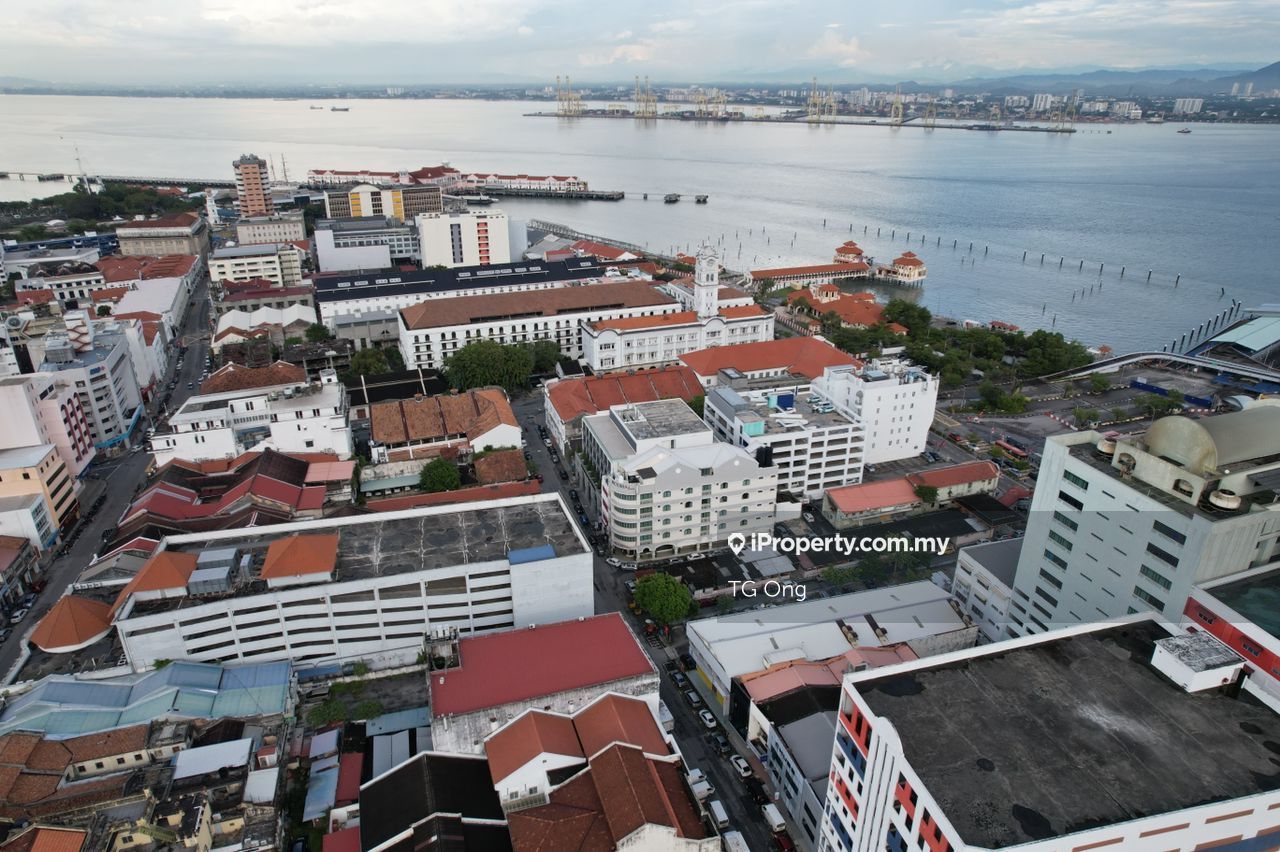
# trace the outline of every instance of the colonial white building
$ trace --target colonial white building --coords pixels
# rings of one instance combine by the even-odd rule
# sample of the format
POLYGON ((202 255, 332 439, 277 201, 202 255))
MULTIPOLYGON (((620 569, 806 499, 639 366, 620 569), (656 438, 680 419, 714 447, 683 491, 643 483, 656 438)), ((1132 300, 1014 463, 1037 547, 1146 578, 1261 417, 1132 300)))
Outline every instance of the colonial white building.
POLYGON ((159 660, 379 660, 412 664, 423 651, 424 639, 448 639, 457 635, 576 619, 593 615, 592 555, 558 494, 523 497, 320 520, 299 521, 253 530, 228 530, 171 537, 114 599, 114 621, 126 658, 135 671, 151 668, 159 660))
POLYGON ((483 266, 508 263, 512 260, 507 215, 501 210, 492 208, 483 210, 460 212, 435 212, 419 214, 416 218, 423 267, 440 266, 450 267, 483 266))
POLYGON ((583 355, 580 325, 608 319, 665 315, 676 312, 679 306, 671 298, 644 282, 628 282, 436 300, 421 303, 399 311, 400 344, 406 367, 441 368, 448 357, 471 341, 487 339, 506 344, 553 340, 558 344, 562 353, 574 359, 583 355))
POLYGON ((794 386, 762 390, 738 391, 726 386, 709 389, 704 404, 704 420, 718 439, 744 448, 763 464, 777 468, 779 489, 806 499, 818 499, 826 489, 861 481, 865 438, 862 427, 822 397, 794 386))
POLYGON ((848 416, 861 426, 865 437, 864 464, 876 464, 914 456, 924 451, 935 410, 939 380, 911 362, 899 359, 874 359, 861 366, 827 368, 812 384, 813 392, 828 401, 834 409, 848 416))
POLYGON ((753 303, 741 304, 741 298, 729 297, 733 305, 720 305, 719 259, 711 248, 705 244, 698 250, 695 275, 690 296, 678 301, 685 310, 659 316, 623 317, 600 320, 583 324, 582 339, 584 358, 592 370, 601 371, 649 367, 675 362, 683 354, 712 347, 765 341, 773 338, 774 316, 753 303))
POLYGON ((613 551, 628 559, 649 560, 708 550, 724 544, 729 534, 768 531, 774 522, 777 494, 777 470, 760 464, 744 449, 716 441, 711 431, 682 400, 659 400, 639 404, 614 406, 610 411, 583 418, 583 465, 599 505, 613 551))
POLYGON ((307 238, 305 221, 301 211, 295 212, 281 212, 266 216, 245 217, 236 222, 236 240, 241 245, 279 243, 301 241, 307 238))
POLYGON ((296 287, 302 284, 303 251, 291 243, 274 243, 217 249, 209 259, 210 278, 214 281, 247 281, 255 279, 267 280, 279 287, 296 287))
POLYGON ((295 383, 191 396, 169 418, 166 431, 158 431, 152 438, 151 449, 159 466, 177 458, 195 461, 232 458, 248 450, 270 448, 286 453, 329 452, 348 459, 353 451, 345 390, 332 370, 325 370, 319 383, 295 383))

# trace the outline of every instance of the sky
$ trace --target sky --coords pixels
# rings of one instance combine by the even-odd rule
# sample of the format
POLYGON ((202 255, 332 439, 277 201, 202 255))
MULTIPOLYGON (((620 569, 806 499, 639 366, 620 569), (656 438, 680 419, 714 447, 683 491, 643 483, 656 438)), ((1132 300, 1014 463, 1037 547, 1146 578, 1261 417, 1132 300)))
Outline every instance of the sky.
POLYGON ((316 83, 441 84, 475 82, 545 82, 562 73, 578 81, 628 81, 636 74, 671 82, 799 80, 811 74, 838 82, 910 79, 943 82, 994 73, 1188 67, 1256 68, 1280 58, 1280 3, 1271 0, 822 0, 813 3, 778 0, 415 0, 44 0, 9 4, 0 34, 0 75, 73 84, 316 83))

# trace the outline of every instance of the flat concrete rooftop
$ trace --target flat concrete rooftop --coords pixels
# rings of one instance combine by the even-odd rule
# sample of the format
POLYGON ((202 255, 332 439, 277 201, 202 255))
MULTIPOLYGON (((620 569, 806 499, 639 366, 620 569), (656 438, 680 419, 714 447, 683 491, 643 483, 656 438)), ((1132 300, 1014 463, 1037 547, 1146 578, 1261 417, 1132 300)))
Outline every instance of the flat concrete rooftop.
POLYGON ((1149 664, 1155 640, 1169 635, 1150 620, 994 652, 934 667, 859 681, 856 686, 875 714, 889 720, 900 734, 907 759, 966 844, 994 848, 1052 838, 1091 828, 1280 788, 1280 764, 1275 756, 1280 736, 1280 717, 1246 693, 1235 699, 1218 692, 1186 693, 1149 664))

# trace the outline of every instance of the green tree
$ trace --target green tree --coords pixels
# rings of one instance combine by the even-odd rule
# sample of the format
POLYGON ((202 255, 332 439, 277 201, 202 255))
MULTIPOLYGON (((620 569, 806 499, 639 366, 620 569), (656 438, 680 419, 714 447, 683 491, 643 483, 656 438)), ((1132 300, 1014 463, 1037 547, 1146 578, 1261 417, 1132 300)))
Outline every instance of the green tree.
POLYGON ((375 699, 366 699, 356 704, 354 708, 353 715, 356 719, 368 720, 382 715, 384 711, 384 705, 379 701, 375 699))
POLYGON ((1110 389, 1111 383, 1104 375, 1095 373, 1090 378, 1090 388, 1091 392, 1097 394, 1102 393, 1110 389))
POLYGON ((461 476, 456 464, 439 457, 423 466, 420 474, 419 487, 422 491, 433 493, 454 490, 461 486, 461 476))
POLYGON ((984 380, 979 386, 978 390, 979 398, 985 408, 1000 409, 1002 399, 1004 395, 996 385, 989 380, 984 380))
POLYGON ((716 608, 718 613, 723 615, 733 611, 735 605, 735 601, 733 595, 723 595, 716 598, 716 608))
POLYGON ((1077 426, 1082 427, 1092 422, 1097 421, 1100 417, 1100 413, 1097 409, 1078 406, 1073 409, 1073 417, 1077 426))
POLYGON ((42 224, 30 224, 19 229, 18 234, 18 240, 21 242, 29 242, 43 239, 48 235, 48 230, 46 226, 42 224))
POLYGON ((461 390, 497 385, 514 394, 527 388, 534 364, 533 355, 527 346, 504 346, 492 340, 479 340, 464 346, 445 362, 445 375, 452 387, 461 390))
POLYGON ((705 403, 705 396, 700 394, 688 401, 688 405, 699 418, 704 417, 705 403))
POLYGON ((335 698, 330 698, 310 710, 307 716, 307 723, 314 727, 321 727, 327 725, 346 721, 349 717, 347 706, 343 701, 335 698))
POLYGON ((932 320, 932 314, 924 307, 904 299, 893 299, 883 308, 882 316, 886 322, 895 322, 904 326, 908 329, 909 334, 912 338, 926 334, 929 330, 932 320))
POLYGON ((324 325, 320 323, 312 323, 306 330, 305 335, 308 342, 317 343, 324 342, 330 340, 333 336, 329 329, 324 325))
POLYGON ((404 372, 405 366, 403 356, 398 346, 389 346, 381 349, 386 359, 389 372, 404 372))
POLYGON ((938 498, 938 490, 935 486, 921 485, 917 485, 914 490, 917 498, 927 505, 931 506, 936 505, 938 498))
POLYGON ((529 347, 532 356, 534 373, 545 373, 553 371, 561 355, 559 345, 553 340, 540 340, 532 343, 529 347))
POLYGON ((387 358, 382 349, 370 347, 356 352, 351 358, 349 371, 351 375, 357 376, 364 375, 376 375, 388 372, 389 368, 387 358))
POLYGON ((657 621, 668 625, 686 618, 693 598, 687 586, 680 580, 666 573, 658 572, 641 578, 637 582, 634 597, 638 606, 657 621))
POLYGON ((111 313, 111 306, 104 304, 98 306, 96 310, 97 316, 102 317, 109 316, 111 313))

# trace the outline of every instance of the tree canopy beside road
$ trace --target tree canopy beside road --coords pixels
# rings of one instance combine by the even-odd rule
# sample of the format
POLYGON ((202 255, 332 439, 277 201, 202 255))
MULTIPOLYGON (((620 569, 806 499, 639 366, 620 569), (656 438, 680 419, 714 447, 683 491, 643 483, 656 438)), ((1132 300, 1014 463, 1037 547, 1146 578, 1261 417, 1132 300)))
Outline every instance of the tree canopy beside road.
MULTIPOLYGON (((0 202, 0 223, 11 224, 56 218, 66 220, 68 233, 77 234, 96 229, 99 222, 105 222, 115 217, 130 218, 136 215, 166 214, 201 209, 202 202, 185 198, 180 195, 161 194, 154 188, 112 183, 106 183, 99 192, 89 193, 79 186, 73 191, 31 201, 0 202)), ((36 240, 55 235, 43 225, 32 225, 15 233, 23 240, 36 240)))
POLYGON ((687 618, 692 602, 692 594, 686 585, 680 580, 666 573, 657 572, 641 578, 637 581, 634 596, 636 604, 656 621, 666 626, 687 618))
POLYGON ((423 466, 420 473, 419 486, 421 490, 430 493, 455 490, 461 486, 461 476, 456 464, 446 459, 437 457, 423 466))
POLYGON ((453 354, 445 363, 444 373, 451 386, 459 391, 488 386, 501 386, 511 395, 528 389, 532 375, 553 372, 561 356, 559 346, 552 340, 542 340, 527 344, 503 345, 491 340, 479 340, 468 344, 453 354))

